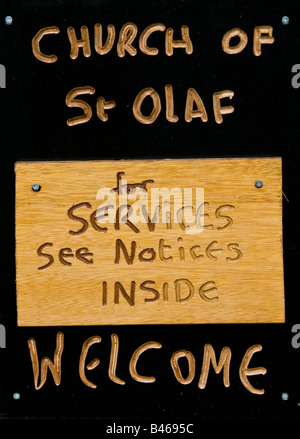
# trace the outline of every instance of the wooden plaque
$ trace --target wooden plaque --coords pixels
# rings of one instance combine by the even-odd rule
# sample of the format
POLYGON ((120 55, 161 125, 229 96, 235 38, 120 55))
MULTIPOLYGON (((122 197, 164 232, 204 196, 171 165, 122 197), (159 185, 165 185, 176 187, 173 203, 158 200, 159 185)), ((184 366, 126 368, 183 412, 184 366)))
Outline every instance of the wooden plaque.
POLYGON ((175 324, 284 322, 284 301, 282 245, 281 184, 281 160, 277 158, 263 159, 232 159, 121 161, 51 162, 16 163, 16 248, 18 325, 23 326, 70 325, 175 324), (188 190, 192 191, 193 212, 198 212, 193 226, 192 217, 178 215, 178 196, 188 194, 188 190), (141 208, 133 217, 133 211, 121 209, 125 192, 130 206, 140 207, 141 193, 147 197, 147 212, 141 208), (113 194, 117 204, 109 209, 100 191, 104 188, 113 194), (159 190, 159 216, 155 218, 150 210, 150 202, 154 203, 155 190, 159 190), (164 212, 162 207, 168 203, 168 190, 170 204, 164 212), (142 188, 141 192, 130 192, 133 188, 142 188))

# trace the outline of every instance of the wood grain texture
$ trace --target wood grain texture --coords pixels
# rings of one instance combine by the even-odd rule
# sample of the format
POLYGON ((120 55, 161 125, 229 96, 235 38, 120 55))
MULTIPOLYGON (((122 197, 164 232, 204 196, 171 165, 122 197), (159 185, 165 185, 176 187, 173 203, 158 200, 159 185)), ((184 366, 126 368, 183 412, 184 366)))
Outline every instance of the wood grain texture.
POLYGON ((16 254, 18 326, 160 324, 243 323, 277 323, 285 321, 282 240, 282 203, 281 158, 252 158, 248 159, 220 159, 58 162, 19 162, 15 164, 16 184, 16 254), (119 231, 112 222, 105 225, 93 222, 92 215, 102 203, 96 199, 98 190, 103 187, 116 188, 118 172, 123 172, 129 184, 150 180, 155 182, 147 184, 148 193, 153 188, 204 188, 204 230, 197 234, 189 234, 171 218, 171 227, 160 221, 151 232, 147 223, 137 224, 138 233, 126 224, 119 224, 119 231), (136 248, 131 264, 126 263, 122 248, 116 264, 116 243, 119 238, 130 254, 134 240, 136 248), (68 210, 79 204, 78 208, 72 213, 83 220, 76 220, 68 215, 68 210), (51 260, 41 253, 51 254, 55 261, 46 268, 39 269, 51 260), (40 184, 41 190, 35 193, 31 188, 34 183, 40 184), (45 243, 52 243, 41 251, 39 256, 37 250, 45 243), (264 183, 260 189, 254 185, 259 179, 264 183), (80 259, 80 255, 93 262, 89 264, 80 259), (106 232, 101 231, 97 226, 108 227, 106 232), (59 261, 59 251, 63 248, 63 252, 59 261), (84 233, 76 233, 85 227, 84 233), (93 256, 86 256, 87 250, 93 256), (103 289, 107 293, 103 299, 103 289))

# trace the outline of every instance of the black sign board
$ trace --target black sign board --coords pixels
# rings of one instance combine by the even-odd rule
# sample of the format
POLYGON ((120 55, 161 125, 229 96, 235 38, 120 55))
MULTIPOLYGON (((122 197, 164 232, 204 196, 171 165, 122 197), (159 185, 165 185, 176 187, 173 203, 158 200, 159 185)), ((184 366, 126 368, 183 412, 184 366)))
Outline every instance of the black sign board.
POLYGON ((300 10, 297 0, 281 1, 128 0, 100 0, 54 1, 20 0, 1 2, 0 6, 1 204, 1 227, 2 231, 0 305, 0 414, 2 418, 87 418, 104 420, 103 433, 117 432, 118 425, 139 425, 139 420, 147 420, 138 435, 149 433, 154 419, 161 433, 176 433, 172 423, 195 432, 199 419, 300 419, 300 321, 298 225, 299 187, 298 177, 299 155, 299 88, 300 10), (241 158, 246 157, 281 157, 283 177, 282 199, 285 300, 285 322, 276 324, 235 324, 80 326, 18 327, 17 320, 15 245, 15 163, 21 161, 45 161, 200 158, 241 158), (47 380, 39 390, 35 387, 29 341, 35 340, 39 364, 44 356, 53 360, 59 334, 64 336, 60 382, 57 386, 49 370, 47 380), (211 363, 206 385, 200 384, 207 344, 213 347, 218 364, 223 347, 230 348, 231 356, 228 386, 223 368, 216 374, 211 363), (205 107, 207 119, 186 116, 186 99, 189 88, 196 91, 205 107), (83 381, 79 366, 84 342, 94 336, 98 342, 92 345, 87 353, 86 364, 99 357, 100 361, 84 373, 97 387, 92 389, 83 381), (133 355, 139 347, 150 341, 160 344, 161 348, 144 351, 137 364, 137 375, 156 378, 150 382, 140 382, 129 368, 133 355), (161 109, 153 114, 153 100, 147 98, 141 105, 139 115, 134 111, 134 102, 141 92, 150 89, 160 99, 161 109), (221 122, 214 112, 213 95, 222 91, 231 91, 221 105, 234 107, 234 111, 223 114, 221 122), (247 377, 253 388, 265 392, 252 392, 241 380, 243 364, 246 369, 260 368, 247 377), (181 383, 172 367, 171 358, 178 350, 184 358, 179 360, 181 383), (118 339, 118 353, 114 371, 121 383, 111 377, 113 348, 118 339), (195 369, 193 379, 189 380, 188 358, 194 358, 195 369), (245 367, 245 354, 254 345, 250 361, 245 367), (173 112, 167 104, 167 93, 172 93, 173 112), (79 123, 69 121, 84 114, 79 123), (102 46, 98 38, 102 28, 103 34, 102 46), (78 99, 84 100, 83 108, 78 106, 78 99))

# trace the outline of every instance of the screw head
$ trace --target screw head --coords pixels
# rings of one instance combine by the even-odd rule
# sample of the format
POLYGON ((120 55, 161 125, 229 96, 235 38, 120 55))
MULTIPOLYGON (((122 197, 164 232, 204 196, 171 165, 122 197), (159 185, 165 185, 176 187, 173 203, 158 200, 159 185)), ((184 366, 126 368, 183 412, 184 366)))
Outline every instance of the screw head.
POLYGON ((282 393, 281 397, 283 401, 287 401, 289 398, 289 397, 288 393, 282 393))
POLYGON ((7 16, 5 19, 6 26, 7 25, 12 25, 13 21, 13 18, 11 16, 7 16))
POLYGON ((263 186, 263 182, 261 180, 257 180, 255 183, 255 185, 257 188, 261 188, 263 186))
POLYGON ((13 399, 15 400, 19 400, 20 398, 20 394, 16 392, 16 393, 13 394, 13 399))
POLYGON ((282 24, 284 25, 288 25, 290 21, 289 17, 287 16, 283 16, 281 22, 282 20, 282 24))
POLYGON ((41 187, 39 184, 36 183, 32 185, 32 189, 35 193, 36 192, 40 191, 41 187))

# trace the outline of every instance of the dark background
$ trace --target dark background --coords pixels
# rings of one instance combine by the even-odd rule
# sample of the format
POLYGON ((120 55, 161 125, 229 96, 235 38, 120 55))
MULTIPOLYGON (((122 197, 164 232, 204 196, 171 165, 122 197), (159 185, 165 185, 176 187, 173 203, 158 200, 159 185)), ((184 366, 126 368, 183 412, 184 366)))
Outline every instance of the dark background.
POLYGON ((300 10, 298 1, 220 1, 186 0, 178 1, 106 0, 46 1, 0 1, 0 63, 6 67, 7 77, 6 89, 0 89, 1 123, 1 245, 0 323, 7 329, 7 348, 0 350, 0 411, 2 418, 81 417, 129 421, 147 419, 198 422, 207 419, 300 419, 300 350, 292 347, 292 325, 300 323, 298 224, 299 220, 299 106, 300 90, 292 87, 292 66, 300 62, 300 10), (14 246, 14 162, 20 160, 60 160, 231 157, 250 157, 281 156, 283 161, 283 229, 286 318, 286 324, 133 326, 17 328, 14 246), (192 55, 187 55, 183 49, 175 49, 172 57, 165 56, 164 47, 164 33, 157 32, 148 42, 160 50, 159 56, 149 57, 138 50, 137 56, 118 58, 115 45, 109 54, 100 57, 93 49, 93 27, 97 22, 103 25, 114 24, 117 31, 127 22, 135 22, 140 33, 148 25, 159 22, 175 29, 175 39, 181 39, 180 29, 185 23, 189 28, 194 50, 192 55), (39 357, 48 356, 53 359, 56 334, 60 329, 65 335, 61 386, 56 387, 49 373, 46 384, 38 391, 34 389, 31 363, 27 343, 29 336, 36 339, 39 357), (210 371, 206 389, 200 390, 198 385, 205 342, 212 344, 218 358, 223 346, 229 346, 232 352, 229 389, 224 387, 222 376, 210 371), (144 125, 136 121, 132 113, 134 97, 145 87, 153 87, 162 97, 162 112, 154 124, 144 125), (93 117, 88 123, 72 127, 67 127, 66 120, 81 113, 79 109, 70 109, 64 104, 67 93, 75 87, 91 85, 96 89, 95 95, 83 97, 93 108, 93 117), (184 386, 176 381, 170 365, 170 358, 173 352, 180 349, 190 350, 196 358, 196 376, 191 384, 184 386), (264 395, 252 395, 243 386, 239 378, 239 365, 247 349, 254 344, 262 344, 263 350, 253 356, 250 367, 265 366, 268 374, 248 377, 254 387, 266 389, 264 395), (102 343, 92 346, 88 359, 101 358, 100 366, 86 375, 99 386, 94 391, 81 382, 78 371, 78 362, 83 342, 92 335, 101 335, 102 343), (77 60, 70 59, 67 26, 74 26, 79 37, 79 29, 83 24, 89 27, 93 55, 84 59, 81 49, 77 60), (152 384, 137 383, 130 377, 128 366, 131 355, 138 346, 149 340, 160 342, 164 348, 149 351, 140 358, 139 367, 140 374, 156 376, 156 382, 152 384), (194 87, 203 99, 208 115, 208 122, 204 123, 198 118, 187 124, 184 119, 186 92, 189 87, 194 87), (43 52, 59 56, 56 63, 46 64, 39 61, 32 55, 31 40, 40 28, 54 25, 60 27, 60 34, 46 37, 43 41, 43 52), (248 33, 248 45, 241 54, 229 56, 222 51, 221 40, 227 30, 238 26, 248 33), (215 123, 212 105, 212 93, 225 89, 233 90, 235 94, 231 103, 236 112, 225 116, 221 126, 215 123), (107 376, 110 351, 110 337, 113 332, 119 335, 120 347, 117 374, 127 382, 125 386, 116 385, 107 376), (253 55, 253 32, 255 25, 273 25, 275 44, 262 46, 262 57, 253 55), (178 123, 169 123, 165 117, 164 87, 167 83, 173 85, 178 123), (95 111, 96 97, 100 96, 117 101, 117 107, 109 112, 109 122, 103 123, 97 117, 95 111), (284 15, 290 16, 290 23, 285 26, 280 22, 284 15), (7 15, 13 16, 13 24, 9 26, 4 23, 7 15), (289 393, 289 401, 283 401, 281 397, 283 392, 289 393), (15 392, 20 394, 20 400, 12 399, 15 392))

